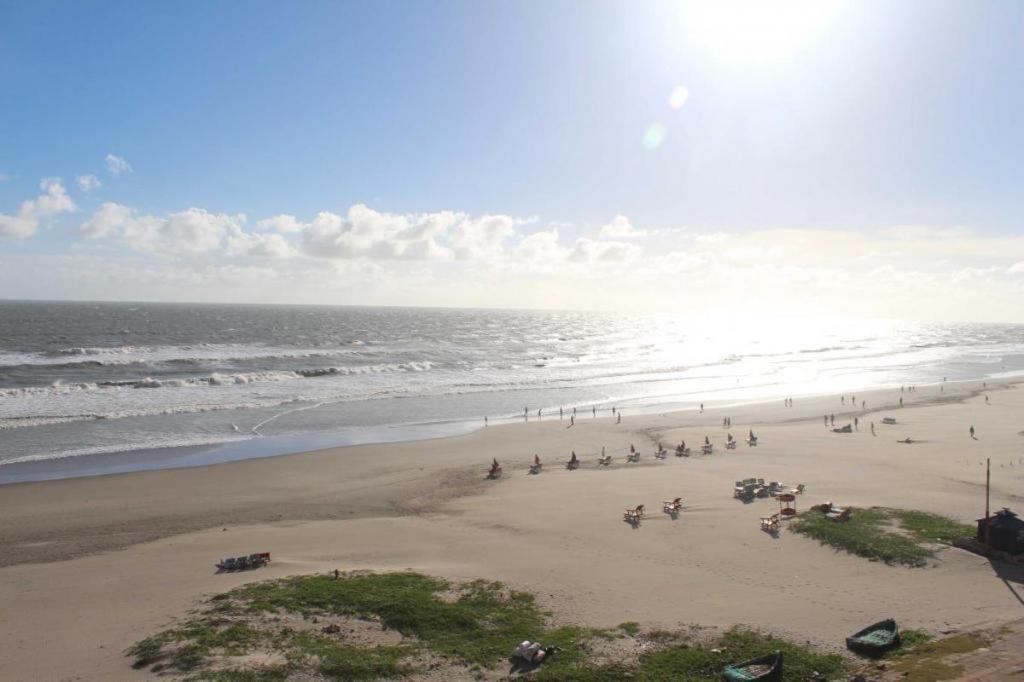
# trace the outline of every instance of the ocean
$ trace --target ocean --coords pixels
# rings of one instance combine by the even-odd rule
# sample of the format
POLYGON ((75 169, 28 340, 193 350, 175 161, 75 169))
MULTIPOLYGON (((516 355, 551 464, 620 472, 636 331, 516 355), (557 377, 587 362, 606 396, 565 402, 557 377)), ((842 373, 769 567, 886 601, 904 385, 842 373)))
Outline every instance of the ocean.
POLYGON ((572 312, 397 308, 51 302, 0 302, 0 483, 210 463, 348 444, 444 436, 482 427, 485 415, 491 423, 529 418, 557 418, 559 408, 644 411, 916 384, 1024 374, 1024 324, 927 324, 886 321, 700 321, 685 316, 572 312))

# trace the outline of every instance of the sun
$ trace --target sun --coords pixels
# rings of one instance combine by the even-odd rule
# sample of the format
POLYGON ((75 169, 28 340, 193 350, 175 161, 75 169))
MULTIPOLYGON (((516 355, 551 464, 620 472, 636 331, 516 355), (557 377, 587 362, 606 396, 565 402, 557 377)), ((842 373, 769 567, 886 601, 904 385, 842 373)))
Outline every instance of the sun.
POLYGON ((680 5, 684 31, 688 40, 707 49, 721 57, 746 57, 758 59, 788 56, 801 50, 813 42, 822 38, 844 5, 844 0, 686 0, 680 5))

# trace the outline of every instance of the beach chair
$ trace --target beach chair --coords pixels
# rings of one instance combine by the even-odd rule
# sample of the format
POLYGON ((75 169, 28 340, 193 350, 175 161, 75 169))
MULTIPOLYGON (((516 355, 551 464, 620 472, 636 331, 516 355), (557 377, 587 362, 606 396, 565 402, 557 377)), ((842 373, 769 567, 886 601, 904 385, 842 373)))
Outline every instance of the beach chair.
POLYGON ((598 459, 598 466, 607 466, 611 464, 612 460, 612 455, 606 455, 598 459))
POLYGON ((666 458, 668 454, 666 450, 659 450, 654 455, 656 459, 662 459, 662 460, 666 458))
POLYGON ((539 474, 542 469, 542 464, 531 464, 529 468, 529 474, 539 474))
POLYGON ((219 570, 226 571, 231 571, 235 570, 236 566, 235 567, 236 559, 233 557, 229 557, 220 560, 216 565, 219 570))
POLYGON ((639 462, 640 458, 640 452, 634 452, 629 454, 628 453, 626 459, 627 463, 632 462, 639 462))
POLYGON ((711 444, 706 444, 702 446, 702 454, 705 455, 711 455, 713 451, 713 445, 711 444))
POLYGON ((677 447, 675 452, 677 457, 689 457, 691 453, 690 448, 685 448, 677 447))
POLYGON ((581 462, 577 459, 576 461, 570 460, 566 462, 566 469, 570 470, 574 470, 578 468, 581 462))
POLYGON ((235 558, 235 566, 236 570, 246 570, 250 567, 249 564, 249 557, 245 556, 235 558))
POLYGON ((726 444, 726 449, 735 449, 737 445, 737 441, 733 440, 734 441, 727 441, 726 444))
POLYGON ((673 500, 667 501, 663 501, 663 511, 668 514, 673 515, 677 514, 682 508, 682 502, 681 498, 676 498, 673 500))
POLYGON ((762 483, 760 483, 755 486, 755 495, 760 498, 765 498, 770 496, 770 492, 769 488, 762 483))
POLYGON ((758 442, 758 439, 755 435, 755 437, 745 439, 746 444, 747 442, 748 447, 752 447, 757 446, 758 442))
POLYGON ((772 481, 767 485, 770 495, 774 497, 777 494, 785 489, 785 486, 781 483, 777 481, 772 481))
POLYGON ((737 498, 741 496, 744 490, 745 484, 743 481, 736 481, 734 484, 734 497, 737 498))
POLYGON ((489 471, 487 478, 493 480, 500 478, 502 475, 503 471, 501 466, 495 467, 497 468, 492 467, 489 471))
POLYGON ((796 486, 796 487, 789 490, 788 492, 795 495, 803 493, 805 488, 805 484, 801 483, 796 486))
POLYGON ((761 525, 761 529, 767 532, 773 532, 778 530, 780 526, 780 517, 778 512, 767 517, 761 517, 760 521, 761 525))
POLYGON ((625 521, 635 524, 641 520, 644 514, 644 505, 639 505, 635 508, 625 510, 623 515, 625 521))

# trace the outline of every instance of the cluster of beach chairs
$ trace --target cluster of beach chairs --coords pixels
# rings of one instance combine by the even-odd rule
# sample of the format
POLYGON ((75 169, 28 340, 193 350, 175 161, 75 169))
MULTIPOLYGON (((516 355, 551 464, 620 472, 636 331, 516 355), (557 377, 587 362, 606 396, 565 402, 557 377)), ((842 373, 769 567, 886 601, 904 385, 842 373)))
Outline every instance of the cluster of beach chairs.
POLYGON ((271 558, 269 551, 268 552, 254 553, 247 556, 233 557, 224 558, 215 564, 219 571, 230 571, 247 570, 261 567, 270 562, 271 558))
POLYGON ((791 487, 777 481, 766 482, 761 478, 748 478, 740 481, 736 481, 734 485, 733 498, 748 501, 756 497, 765 498, 787 493, 793 495, 802 494, 806 484, 800 483, 795 487, 791 487))
POLYGON ((811 507, 812 510, 821 512, 829 519, 838 522, 844 522, 849 520, 852 516, 853 508, 849 507, 844 508, 836 507, 830 501, 825 503, 811 507))
MULTIPOLYGON (((632 525, 638 525, 645 515, 645 505, 641 504, 636 507, 624 510, 623 516, 623 520, 632 525)), ((683 503, 682 498, 678 497, 671 500, 666 500, 662 501, 663 512, 675 519, 678 515, 683 508, 683 503)))

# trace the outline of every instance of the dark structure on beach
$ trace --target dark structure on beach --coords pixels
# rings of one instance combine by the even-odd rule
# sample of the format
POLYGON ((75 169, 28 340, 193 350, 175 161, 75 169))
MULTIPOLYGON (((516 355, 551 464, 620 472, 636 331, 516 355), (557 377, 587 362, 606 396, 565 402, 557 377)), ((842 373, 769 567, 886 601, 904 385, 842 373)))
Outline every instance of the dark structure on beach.
MULTIPOLYGON (((1003 509, 991 516, 989 520, 989 538, 992 548, 1013 555, 1024 553, 1024 520, 1020 519, 1014 512, 1007 508, 1003 509)), ((986 544, 986 518, 978 519, 977 541, 986 544)))

